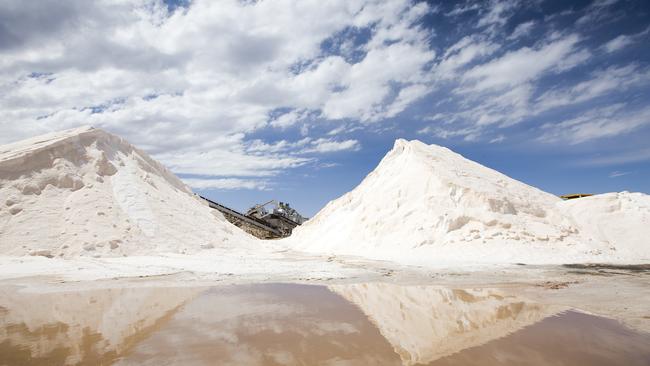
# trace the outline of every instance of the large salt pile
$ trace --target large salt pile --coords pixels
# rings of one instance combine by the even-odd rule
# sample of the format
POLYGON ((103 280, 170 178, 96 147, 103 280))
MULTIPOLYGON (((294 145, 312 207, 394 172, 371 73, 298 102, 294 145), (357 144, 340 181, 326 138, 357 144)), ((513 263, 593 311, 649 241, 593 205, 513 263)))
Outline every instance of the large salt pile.
MULTIPOLYGON (((354 190, 331 202, 312 219, 297 229, 285 243, 296 249, 312 252, 353 255, 415 264, 480 263, 563 263, 581 261, 597 261, 631 260, 617 253, 616 244, 582 231, 578 222, 569 214, 562 213, 561 199, 508 177, 498 172, 471 161, 443 147, 399 139, 372 173, 354 190)), ((646 237, 650 236, 648 229, 642 229, 646 237)))
POLYGON ((168 252, 189 253, 205 248, 241 246, 252 241, 251 237, 226 221, 224 217, 204 204, 175 176, 160 164, 122 139, 99 129, 85 127, 41 136, 0 147, 0 255, 17 255, 72 256, 76 255, 111 256, 168 252))

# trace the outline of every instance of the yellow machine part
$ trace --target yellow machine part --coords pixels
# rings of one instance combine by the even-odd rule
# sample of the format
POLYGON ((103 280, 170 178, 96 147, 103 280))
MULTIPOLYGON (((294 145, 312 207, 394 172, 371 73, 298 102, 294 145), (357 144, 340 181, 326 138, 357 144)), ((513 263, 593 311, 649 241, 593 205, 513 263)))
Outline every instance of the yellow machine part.
POLYGON ((565 200, 580 198, 585 197, 591 196, 594 194, 584 193, 575 193, 577 194, 572 194, 562 195, 559 197, 565 200))

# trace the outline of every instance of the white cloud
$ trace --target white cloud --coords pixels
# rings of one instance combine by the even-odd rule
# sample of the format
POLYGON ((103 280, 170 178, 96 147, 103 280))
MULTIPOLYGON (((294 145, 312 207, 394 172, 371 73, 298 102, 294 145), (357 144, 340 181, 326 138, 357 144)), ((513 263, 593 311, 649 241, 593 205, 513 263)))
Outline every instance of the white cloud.
POLYGON ((479 20, 477 25, 480 27, 495 24, 501 25, 505 24, 510 15, 511 11, 519 5, 519 1, 513 0, 492 0, 488 6, 488 12, 479 20))
POLYGON ((354 151, 359 150, 361 146, 358 140, 350 139, 349 140, 337 141, 331 139, 323 138, 316 139, 318 140, 311 141, 310 146, 304 149, 303 148, 303 152, 310 153, 329 153, 334 152, 347 151, 351 150, 354 151))
POLYGON ((627 35, 620 35, 609 41, 603 45, 603 49, 607 52, 610 53, 618 51, 636 42, 641 38, 646 35, 650 32, 650 27, 647 27, 645 30, 635 34, 627 35))
POLYGON ((453 128, 437 126, 428 126, 418 131, 419 134, 429 134, 439 138, 446 139, 457 137, 462 137, 466 141, 475 141, 479 138, 480 134, 480 128, 474 126, 462 128, 453 128))
POLYGON ((607 52, 611 53, 619 50, 625 47, 634 42, 632 37, 625 35, 621 35, 607 42, 603 47, 606 51, 607 52))
POLYGON ((270 122, 270 125, 274 127, 284 128, 289 127, 304 119, 308 117, 308 112, 305 110, 294 110, 287 113, 281 115, 270 122))
POLYGON ((428 132, 442 138, 461 137, 466 140, 478 140, 488 126, 503 128, 517 123, 537 113, 535 96, 541 79, 570 70, 585 62, 592 53, 579 46, 581 38, 578 34, 562 34, 554 33, 547 35, 546 39, 531 47, 520 47, 494 57, 490 56, 498 53, 500 46, 475 35, 465 37, 447 50, 435 70, 440 76, 438 80, 445 82, 444 87, 451 91, 451 100, 444 103, 455 103, 456 111, 437 113, 435 119, 449 124, 443 128, 438 127, 428 132))
POLYGON ((336 167, 341 165, 338 163, 321 163, 316 166, 320 169, 324 169, 336 167))
POLYGON ((310 159, 301 158, 297 157, 304 154, 321 153, 326 153, 342 151, 354 151, 359 150, 361 146, 358 140, 351 139, 340 141, 330 138, 322 138, 314 139, 307 137, 300 140, 292 142, 286 140, 282 140, 272 143, 267 143, 259 139, 248 142, 247 153, 258 154, 268 154, 289 153, 296 157, 301 165, 310 161, 310 159))
POLYGON ((249 142, 246 150, 250 153, 276 153, 290 151, 308 145, 312 140, 307 137, 300 140, 292 142, 286 140, 282 140, 272 143, 268 143, 258 139, 253 140, 249 142))
POLYGON ((314 139, 307 137, 300 140, 292 142, 286 140, 282 140, 272 143, 267 143, 259 139, 250 141, 246 150, 248 153, 257 154, 268 154, 289 153, 296 157, 301 165, 310 161, 310 159, 301 158, 297 157, 304 154, 319 153, 326 153, 350 150, 355 151, 361 148, 359 141, 352 139, 340 141, 330 138, 322 138, 314 139))
POLYGON ((589 6, 586 11, 584 15, 579 18, 576 22, 579 25, 591 24, 600 22, 609 18, 611 19, 614 18, 610 13, 610 7, 618 2, 620 0, 595 0, 589 6))
POLYGON ((422 84, 414 84, 412 85, 401 89, 394 101, 389 105, 384 114, 385 118, 393 117, 397 115, 403 111, 410 105, 414 102, 422 98, 430 92, 430 87, 422 84))
MULTIPOLYGON (((299 125, 304 134, 310 133, 309 123, 316 119, 377 121, 396 114, 425 92, 419 84, 428 71, 427 66, 435 55, 428 43, 429 32, 419 27, 419 19, 431 10, 426 3, 413 4, 410 0, 391 1, 365 0, 300 1, 272 0, 257 2, 195 0, 171 13, 161 0, 137 0, 132 2, 42 1, 35 5, 16 0, 0 4, 0 18, 6 20, 0 40, 0 131, 0 144, 53 130, 90 124, 121 135, 154 155, 179 173, 227 176, 268 176, 306 163, 314 159, 300 156, 306 147, 292 145, 281 151, 249 151, 249 135, 265 127, 281 130, 299 125), (324 41, 337 38, 342 31, 366 30, 372 36, 364 43, 347 43, 347 54, 323 48, 324 41), (346 59, 351 53, 359 54, 358 59, 346 59), (278 116, 277 111, 289 111, 278 116)), ((335 145, 312 145, 310 155, 330 151, 335 145)))
POLYGON ((243 150, 238 146, 233 146, 231 151, 219 145, 219 147, 207 147, 203 151, 196 149, 185 151, 164 152, 154 156, 165 163, 172 171, 182 174, 192 174, 216 176, 270 176, 277 175, 280 171, 305 165, 314 159, 284 154, 276 154, 270 153, 254 155, 243 150))
POLYGON ((451 11, 446 14, 447 16, 454 17, 471 11, 475 11, 480 9, 480 5, 477 3, 465 3, 467 4, 460 5, 460 4, 455 7, 451 11))
POLYGON ((625 134, 644 126, 650 125, 650 107, 630 110, 629 106, 623 103, 620 103, 596 109, 583 114, 577 117, 557 123, 551 123, 543 125, 541 129, 545 131, 538 140, 545 142, 558 142, 562 141, 571 144, 577 144, 592 140, 625 134))
POLYGON ((631 172, 627 171, 622 172, 620 171, 613 171, 607 176, 610 178, 615 178, 631 174, 631 172))
POLYGON ((536 23, 535 21, 530 21, 519 24, 507 38, 509 40, 513 40, 521 38, 528 35, 532 30, 535 27, 536 23))
MULTIPOLYGON (((0 2, 3 31, 0 46, 0 144, 51 130, 90 124, 124 136, 180 173, 225 178, 261 177, 268 180, 286 170, 307 165, 315 168, 328 152, 359 150, 361 143, 348 133, 362 128, 377 134, 400 128, 399 116, 410 107, 433 122, 419 132, 446 138, 499 142, 508 136, 503 128, 524 121, 544 120, 542 113, 611 95, 648 85, 650 71, 639 62, 594 70, 594 64, 618 50, 650 31, 616 37, 603 45, 595 45, 586 27, 606 22, 619 6, 613 1, 596 1, 585 9, 564 11, 564 20, 515 22, 524 8, 536 7, 540 2, 507 1, 461 2, 448 13, 460 33, 442 34, 436 24, 420 24, 424 16, 438 10, 426 2, 366 0, 309 0, 221 1, 195 0, 171 13, 161 0, 109 1, 40 1, 36 4, 17 0, 0 2), (585 15, 579 26, 560 24, 581 12, 585 15), (526 37, 533 31, 546 32, 541 38, 526 37), (392 125, 377 123, 393 117, 392 125), (502 32, 516 25, 510 35, 502 32), (441 47, 451 39, 451 47, 441 47)), ((593 115, 591 121, 560 118, 568 137, 556 136, 550 127, 541 130, 548 141, 584 141, 626 133, 643 125, 633 111, 620 110, 610 115, 593 115)))
POLYGON ((363 127, 361 126, 356 125, 352 124, 342 124, 326 133, 327 136, 338 136, 340 135, 349 133, 363 129, 363 127))
POLYGON ((448 79, 458 77, 457 71, 461 69, 465 66, 479 58, 490 55, 498 49, 497 45, 489 41, 484 41, 479 37, 466 36, 446 50, 443 59, 438 65, 435 70, 438 77, 442 79, 448 79))
POLYGON ((565 70, 574 66, 585 59, 579 58, 567 64, 566 60, 577 53, 575 47, 580 39, 577 35, 573 34, 534 48, 525 47, 507 53, 499 58, 472 68, 464 74, 463 79, 465 90, 476 91, 482 91, 490 89, 500 89, 519 85, 538 78, 545 73, 554 70, 565 70))
POLYGON ((228 190, 238 190, 242 189, 257 190, 269 190, 269 185, 268 181, 264 180, 233 178, 183 178, 182 180, 189 186, 194 189, 207 190, 207 189, 228 190))
POLYGON ((561 89, 549 90, 537 98, 536 110, 539 112, 557 107, 579 103, 601 96, 613 91, 622 91, 636 85, 641 85, 650 82, 650 69, 644 69, 635 64, 631 64, 624 66, 612 66, 606 69, 593 71, 590 79, 578 83, 572 86, 561 89))
POLYGON ((387 117, 387 101, 395 99, 389 97, 394 91, 388 81, 397 82, 408 88, 426 77, 424 66, 433 59, 435 53, 419 45, 395 43, 368 52, 364 60, 349 67, 341 76, 342 91, 333 92, 322 108, 323 116, 329 119, 355 118, 364 121, 373 122, 387 117))
POLYGON ((326 134, 329 136, 335 136, 343 133, 347 131, 348 127, 345 125, 341 125, 331 130, 326 134))
POLYGON ((593 158, 579 162, 580 165, 595 166, 604 166, 625 164, 638 162, 645 161, 650 161, 650 148, 644 148, 631 151, 626 151, 620 152, 613 154, 607 154, 607 156, 593 158))
POLYGON ((498 143, 502 142, 507 138, 502 134, 501 134, 496 137, 490 140, 489 143, 493 144, 494 143, 498 143))

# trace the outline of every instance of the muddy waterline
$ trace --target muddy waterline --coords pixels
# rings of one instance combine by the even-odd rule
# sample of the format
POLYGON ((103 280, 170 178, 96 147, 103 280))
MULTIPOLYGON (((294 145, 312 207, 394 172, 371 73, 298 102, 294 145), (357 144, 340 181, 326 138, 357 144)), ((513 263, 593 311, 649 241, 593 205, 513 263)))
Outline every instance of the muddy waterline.
POLYGON ((550 364, 585 365, 650 365, 650 335, 627 328, 615 320, 595 316, 570 308, 541 304, 498 288, 450 288, 442 286, 412 286, 383 283, 332 285, 268 284, 209 287, 136 287, 75 291, 29 292, 16 287, 0 287, 0 365, 61 365, 72 364, 95 365, 337 365, 546 365, 550 364))

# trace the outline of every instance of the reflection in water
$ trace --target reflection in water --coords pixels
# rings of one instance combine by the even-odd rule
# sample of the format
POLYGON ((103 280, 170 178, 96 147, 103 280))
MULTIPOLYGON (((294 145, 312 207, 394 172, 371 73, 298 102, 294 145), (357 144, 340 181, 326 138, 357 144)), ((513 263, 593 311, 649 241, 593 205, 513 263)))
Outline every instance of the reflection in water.
POLYGON ((268 285, 236 286, 223 289, 215 288, 188 305, 165 328, 138 346, 130 356, 122 360, 121 365, 157 365, 164 361, 172 360, 171 364, 185 364, 254 365, 301 364, 308 365, 334 363, 345 360, 351 365, 400 365, 399 358, 378 331, 356 307, 321 286, 272 284, 268 285))
POLYGON ((650 365, 650 334, 641 335, 623 327, 617 321, 598 317, 578 312, 570 311, 557 316, 549 317, 534 325, 523 329, 510 336, 493 341, 479 347, 471 348, 432 363, 436 366, 450 366, 454 365, 477 366, 501 365, 506 366, 535 365, 579 365, 600 366, 623 365, 627 366, 638 365, 650 365))
POLYGON ((181 305, 195 296, 201 290, 195 289, 134 288, 111 289, 71 292, 46 293, 42 294, 17 292, 14 288, 0 288, 0 365, 17 365, 110 364, 121 354, 153 332, 157 331, 178 309, 181 305))
POLYGON ((558 313, 561 309, 535 304, 495 289, 451 289, 434 286, 403 286, 391 284, 374 283, 352 285, 318 286, 275 284, 231 286, 198 289, 186 288, 134 288, 33 294, 0 287, 0 365, 64 364, 175 365, 336 365, 403 365, 426 364, 438 365, 605 364, 648 365, 650 360, 650 335, 636 333, 623 327, 614 321, 571 311, 558 313))
POLYGON ((330 289, 360 307, 379 329, 382 335, 389 341, 406 365, 429 362, 464 349, 485 343, 490 340, 503 337, 523 327, 534 323, 557 312, 555 308, 527 302, 494 289, 470 289, 466 290, 427 286, 403 286, 386 283, 371 283, 339 286, 330 286, 330 289))

